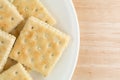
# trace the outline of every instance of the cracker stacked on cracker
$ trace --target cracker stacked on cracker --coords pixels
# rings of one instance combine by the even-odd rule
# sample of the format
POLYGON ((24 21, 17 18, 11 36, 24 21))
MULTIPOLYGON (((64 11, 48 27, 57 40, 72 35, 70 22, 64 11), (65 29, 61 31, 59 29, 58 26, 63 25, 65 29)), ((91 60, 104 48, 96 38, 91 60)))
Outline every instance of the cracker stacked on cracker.
POLYGON ((0 76, 0 80, 32 80, 32 79, 28 72, 26 68, 27 68, 40 73, 44 76, 47 76, 52 70, 57 62, 60 58, 64 50, 67 46, 69 41, 69 36, 64 33, 53 27, 52 26, 56 23, 55 19, 51 16, 47 9, 43 6, 39 0, 0 0, 0 54, 0 72, 1 72, 0 76), (16 36, 16 39, 15 37, 13 36, 16 36))
POLYGON ((10 57, 11 58, 23 64, 28 67, 29 67, 33 70, 37 71, 41 73, 45 76, 48 75, 51 70, 55 64, 58 60, 66 46, 67 46, 69 39, 69 37, 63 33, 54 28, 47 24, 41 21, 34 17, 30 17, 26 23, 17 40, 11 52, 10 57))

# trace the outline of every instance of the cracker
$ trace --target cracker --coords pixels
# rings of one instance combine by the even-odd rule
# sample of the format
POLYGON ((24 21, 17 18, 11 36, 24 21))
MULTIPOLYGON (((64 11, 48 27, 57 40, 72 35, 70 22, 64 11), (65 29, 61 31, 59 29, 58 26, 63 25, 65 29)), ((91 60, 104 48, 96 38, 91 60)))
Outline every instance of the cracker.
POLYGON ((28 17, 33 16, 51 25, 53 25, 57 22, 55 20, 48 11, 42 4, 39 0, 28 0, 30 1, 26 0, 14 0, 13 3, 17 8, 21 15, 23 15, 24 19, 25 17, 25 21, 24 21, 19 25, 17 25, 19 26, 10 33, 14 35, 17 37, 19 34, 25 23, 28 18, 28 17))
POLYGON ((2 29, 4 31, 9 32, 15 28, 23 19, 22 17, 14 6, 7 0, 0 0, 0 29, 2 29))
POLYGON ((29 67, 33 70, 41 73, 42 75, 47 76, 51 71, 54 66, 59 59, 63 51, 66 47, 69 41, 69 36, 68 36, 65 34, 54 28, 34 17, 30 17, 26 23, 18 38, 12 51, 11 52, 10 57, 15 60, 16 60, 21 63, 28 67, 29 67))
POLYGON ((25 69, 24 68, 20 63, 19 63, 15 65, 10 68, 2 73, 1 75, 0 73, 0 80, 32 80, 32 79, 25 69))
POLYGON ((10 52, 14 43, 15 39, 15 37, 5 32, 0 30, 0 70, 1 72, 6 62, 10 52))

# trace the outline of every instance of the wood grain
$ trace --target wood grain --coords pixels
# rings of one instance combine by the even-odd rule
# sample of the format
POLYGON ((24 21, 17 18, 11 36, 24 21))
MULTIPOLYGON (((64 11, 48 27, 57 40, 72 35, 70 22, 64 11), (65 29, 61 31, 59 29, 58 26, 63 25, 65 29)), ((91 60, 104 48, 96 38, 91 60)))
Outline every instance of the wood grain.
POLYGON ((81 45, 79 58, 77 66, 73 76, 72 80, 119 80, 120 78, 120 0, 73 0, 78 16, 79 21, 80 25, 81 35, 80 40, 81 38, 81 45))

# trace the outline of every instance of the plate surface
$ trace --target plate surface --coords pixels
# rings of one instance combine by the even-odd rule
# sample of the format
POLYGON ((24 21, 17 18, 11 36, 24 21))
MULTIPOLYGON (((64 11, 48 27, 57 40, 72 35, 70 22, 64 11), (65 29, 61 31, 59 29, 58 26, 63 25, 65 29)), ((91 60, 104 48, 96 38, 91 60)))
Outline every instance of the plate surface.
POLYGON ((38 73, 34 72, 31 72, 31 74, 34 79, 35 80, 71 80, 72 75, 75 67, 76 65, 78 55, 79 51, 79 44, 80 46, 79 40, 80 42, 79 37, 80 39, 79 27, 75 11, 73 7, 72 1, 70 0, 40 0, 47 8, 51 13, 53 15, 57 22, 56 28, 57 28, 71 36, 71 40, 67 48, 64 52, 58 63, 57 63, 55 67, 52 71, 48 77, 44 78, 38 73))

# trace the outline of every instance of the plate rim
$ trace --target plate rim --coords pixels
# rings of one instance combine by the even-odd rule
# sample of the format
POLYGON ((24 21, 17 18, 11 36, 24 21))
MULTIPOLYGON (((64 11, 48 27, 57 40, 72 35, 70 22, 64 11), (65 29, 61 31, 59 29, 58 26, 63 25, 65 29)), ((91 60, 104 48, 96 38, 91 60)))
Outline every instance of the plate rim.
POLYGON ((69 4, 71 7, 71 11, 74 16, 74 19, 76 27, 77 31, 76 29, 77 33, 76 31, 77 35, 78 41, 77 39, 78 42, 76 43, 78 43, 76 47, 77 47, 77 49, 76 58, 72 69, 70 74, 68 75, 70 75, 69 80, 71 80, 76 67, 78 60, 80 48, 80 26, 78 20, 77 14, 75 8, 75 7, 72 0, 68 0, 69 4))

